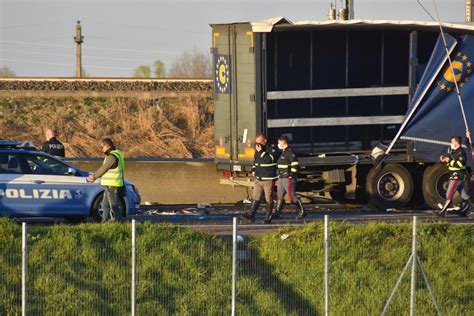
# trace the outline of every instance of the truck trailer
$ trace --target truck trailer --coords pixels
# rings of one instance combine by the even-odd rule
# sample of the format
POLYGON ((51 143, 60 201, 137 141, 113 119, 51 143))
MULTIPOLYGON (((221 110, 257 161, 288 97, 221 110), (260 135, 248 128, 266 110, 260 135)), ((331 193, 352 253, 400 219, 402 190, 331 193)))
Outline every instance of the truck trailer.
MULTIPOLYGON (((398 140, 381 166, 374 166, 373 149, 390 143, 397 134, 437 42, 440 32, 438 23, 418 21, 364 20, 290 21, 280 16, 263 21, 220 24, 212 24, 212 49, 214 72, 214 84, 215 162, 218 170, 225 175, 220 183, 226 184, 251 186, 250 176, 254 153, 254 140, 257 133, 264 133, 274 144, 280 135, 286 135, 299 157, 301 172, 298 182, 298 191, 309 197, 328 193, 333 199, 341 201, 350 199, 360 202, 369 201, 378 208, 399 208, 407 205, 418 206, 424 203, 433 208, 444 201, 448 177, 448 169, 434 159, 418 155, 419 143, 415 140, 398 140)), ((454 36, 474 35, 474 25, 444 23, 444 31, 454 36)))

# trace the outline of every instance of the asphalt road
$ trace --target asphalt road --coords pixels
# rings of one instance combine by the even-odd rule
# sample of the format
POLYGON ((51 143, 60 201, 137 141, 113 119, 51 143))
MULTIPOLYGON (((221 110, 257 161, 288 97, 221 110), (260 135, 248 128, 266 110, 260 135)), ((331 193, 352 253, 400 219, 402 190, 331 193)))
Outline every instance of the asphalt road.
MULTIPOLYGON (((324 220, 324 215, 329 215, 329 220, 334 221, 361 224, 372 222, 385 222, 392 223, 412 221, 414 215, 422 222, 446 222, 458 224, 474 224, 474 215, 463 217, 449 213, 443 218, 437 217, 434 211, 424 210, 395 210, 390 212, 371 210, 361 210, 361 206, 332 204, 306 204, 305 207, 308 211, 308 215, 302 220, 297 220, 295 210, 290 207, 285 208, 282 218, 273 220, 271 224, 263 224, 264 210, 259 210, 254 223, 238 219, 240 234, 252 234, 275 230, 285 226, 300 226, 305 224, 324 220)), ((218 234, 231 234, 233 217, 238 217, 246 211, 247 205, 220 205, 203 208, 177 206, 145 206, 141 215, 132 217, 140 222, 145 221, 184 225, 218 234)))
MULTIPOLYGON (((305 207, 308 211, 308 215, 302 220, 297 220, 295 211, 291 206, 284 209, 282 218, 273 220, 271 224, 263 224, 264 212, 263 207, 257 214, 255 222, 244 221, 240 220, 239 216, 245 212, 249 205, 242 204, 233 205, 229 204, 211 205, 206 207, 202 206, 199 208, 195 205, 147 205, 142 207, 142 213, 138 215, 127 217, 128 222, 133 218, 138 222, 169 223, 198 229, 220 235, 228 235, 232 233, 233 218, 237 216, 239 234, 248 235, 277 230, 282 227, 295 226, 301 226, 311 222, 323 221, 324 215, 328 215, 331 221, 345 222, 356 224, 364 224, 370 222, 385 222, 389 223, 408 222, 416 215, 421 222, 447 222, 457 224, 474 224, 474 213, 469 217, 463 217, 449 213, 443 218, 437 217, 434 211, 426 210, 394 210, 390 212, 371 210, 365 210, 359 205, 343 205, 331 203, 322 203, 318 204, 306 204, 305 207)), ((65 220, 58 218, 23 218, 17 220, 36 225, 49 225, 59 223, 65 223, 65 220)))

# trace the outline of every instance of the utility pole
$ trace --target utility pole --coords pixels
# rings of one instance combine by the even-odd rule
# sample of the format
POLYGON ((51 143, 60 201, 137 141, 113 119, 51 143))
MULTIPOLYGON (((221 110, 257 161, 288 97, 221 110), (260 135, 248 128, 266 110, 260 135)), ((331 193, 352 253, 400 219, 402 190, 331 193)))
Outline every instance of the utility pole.
POLYGON ((472 17, 473 11, 472 13, 473 5, 473 1, 471 0, 466 0, 465 13, 465 21, 468 22, 473 22, 473 15, 472 17))
POLYGON ((76 77, 81 78, 82 76, 82 50, 81 45, 83 42, 84 37, 82 35, 80 21, 77 21, 76 30, 76 35, 74 38, 76 45, 76 77))

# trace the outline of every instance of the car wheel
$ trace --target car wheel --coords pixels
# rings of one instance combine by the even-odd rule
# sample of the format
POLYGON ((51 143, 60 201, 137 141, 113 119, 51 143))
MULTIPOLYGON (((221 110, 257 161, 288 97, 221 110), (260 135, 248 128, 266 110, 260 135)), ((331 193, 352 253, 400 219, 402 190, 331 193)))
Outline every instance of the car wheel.
POLYGON ((371 202, 379 209, 396 208, 400 208, 406 205, 411 200, 413 193, 413 180, 411 175, 406 168, 398 164, 388 164, 380 168, 373 167, 369 172, 367 176, 366 189, 371 202))
MULTIPOLYGON (((100 193, 94 201, 92 208, 91 215, 94 221, 97 222, 101 222, 102 220, 103 209, 102 207, 103 193, 100 193)), ((123 218, 127 217, 126 216, 126 207, 125 202, 122 197, 119 202, 120 202, 120 206, 122 217, 123 218)), ((114 211, 111 211, 111 215, 112 219, 115 219, 115 216, 114 211)))

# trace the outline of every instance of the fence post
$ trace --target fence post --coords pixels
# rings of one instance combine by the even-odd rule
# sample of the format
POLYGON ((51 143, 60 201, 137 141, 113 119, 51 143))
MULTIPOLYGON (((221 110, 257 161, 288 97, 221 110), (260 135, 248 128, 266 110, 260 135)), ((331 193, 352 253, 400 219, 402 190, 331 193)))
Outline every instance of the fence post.
POLYGON ((329 217, 328 215, 324 215, 324 274, 325 296, 325 315, 328 316, 330 312, 329 297, 329 217))
POLYGON ((234 316, 236 315, 236 304, 237 292, 236 288, 237 268, 237 217, 233 217, 233 227, 232 242, 233 246, 232 251, 232 306, 231 315, 234 316))
POLYGON ((24 221, 22 224, 22 289, 21 287, 22 295, 22 316, 26 316, 28 314, 27 309, 27 270, 28 260, 27 229, 27 225, 24 221))
POLYGON ((411 282, 410 295, 410 316, 414 316, 415 314, 415 309, 416 287, 416 279, 417 249, 416 250, 417 244, 417 216, 413 216, 413 221, 412 244, 412 256, 411 254, 412 260, 411 282))
POLYGON ((131 257, 131 315, 134 316, 136 315, 136 222, 134 218, 131 223, 131 257))

